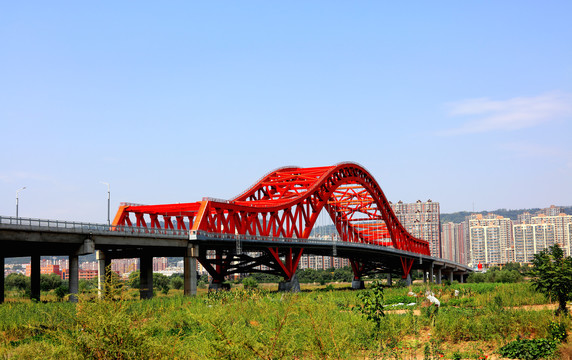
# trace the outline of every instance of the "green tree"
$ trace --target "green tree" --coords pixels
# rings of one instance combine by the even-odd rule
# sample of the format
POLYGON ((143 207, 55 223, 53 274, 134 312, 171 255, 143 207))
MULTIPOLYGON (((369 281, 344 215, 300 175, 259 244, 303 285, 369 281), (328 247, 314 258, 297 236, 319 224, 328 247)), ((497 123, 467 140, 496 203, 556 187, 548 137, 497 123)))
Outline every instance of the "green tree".
POLYGON ((49 291, 57 288, 63 285, 64 283, 60 276, 56 274, 41 274, 40 279, 40 287, 42 291, 49 291))
POLYGON ((534 255, 532 275, 533 277, 532 281, 537 291, 543 293, 549 297, 558 299, 559 306, 556 312, 557 315, 561 313, 567 314, 566 302, 572 298, 572 257, 564 257, 564 252, 557 244, 539 253, 534 255))
POLYGON ((5 281, 5 287, 6 289, 10 289, 25 290, 30 288, 30 278, 22 274, 14 273, 13 273, 6 276, 5 281))
POLYGON ((178 276, 171 276, 170 279, 170 284, 172 288, 178 290, 182 289, 184 285, 184 281, 182 277, 178 276))
POLYGON ((165 294, 169 292, 170 286, 170 279, 166 275, 159 273, 153 273, 153 287, 154 287, 161 290, 165 294))
POLYGON ((140 272, 138 271, 134 271, 130 273, 127 282, 128 286, 133 289, 139 289, 140 287, 140 272))

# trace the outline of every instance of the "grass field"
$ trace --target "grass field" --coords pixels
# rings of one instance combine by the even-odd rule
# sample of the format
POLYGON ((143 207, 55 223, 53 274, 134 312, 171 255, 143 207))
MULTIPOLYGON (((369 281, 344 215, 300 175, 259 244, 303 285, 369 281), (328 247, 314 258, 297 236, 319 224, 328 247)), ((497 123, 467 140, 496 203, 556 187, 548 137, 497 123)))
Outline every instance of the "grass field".
MULTIPOLYGON (((118 291, 114 300, 99 301, 86 294, 78 304, 59 302, 33 303, 12 297, 0 307, 0 358, 11 359, 154 359, 172 358, 187 359, 354 359, 491 359, 500 358, 497 352, 499 348, 517 337, 527 339, 548 337, 550 322, 563 323, 569 330, 570 318, 555 318, 554 305, 541 295, 537 294, 528 283, 506 284, 482 284, 418 285, 406 288, 385 288, 384 293, 385 314, 378 328, 363 315, 359 292, 348 289, 349 283, 329 287, 306 285, 299 294, 273 292, 265 289, 247 290, 238 287, 229 292, 207 293, 204 289, 195 297, 183 297, 178 290, 143 301, 134 299, 138 293, 132 290, 118 291), (438 309, 424 298, 425 291, 432 291, 442 304, 438 309), (394 305, 400 303, 416 305, 394 305)), ((564 354, 571 350, 564 345, 564 354)), ((50 300, 49 293, 42 297, 50 300)))

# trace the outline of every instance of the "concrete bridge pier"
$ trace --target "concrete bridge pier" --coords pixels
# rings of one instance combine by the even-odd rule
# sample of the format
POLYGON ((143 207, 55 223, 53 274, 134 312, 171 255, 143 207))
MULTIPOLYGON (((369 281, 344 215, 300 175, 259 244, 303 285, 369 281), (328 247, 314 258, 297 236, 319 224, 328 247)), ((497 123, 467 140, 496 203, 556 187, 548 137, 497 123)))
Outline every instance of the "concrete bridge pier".
POLYGON ((387 275, 387 284, 388 286, 392 286, 392 275, 393 274, 389 273, 387 275))
POLYGON ((437 270, 437 274, 436 281, 437 284, 442 284, 442 271, 440 266, 437 270))
POLYGON ((149 299, 153 298, 153 256, 146 254, 140 257, 140 299, 149 299))
POLYGON ((78 302, 79 280, 79 259, 78 255, 69 255, 69 291, 70 295, 69 300, 71 302, 78 302))
POLYGON ((195 296, 197 293, 197 273, 196 269, 197 265, 197 258, 194 254, 192 248, 186 255, 183 260, 184 270, 184 296, 195 296))
POLYGON ((35 254, 31 256, 31 263, 30 267, 31 271, 30 273, 31 285, 31 299, 33 300, 40 301, 40 277, 41 273, 40 266, 40 254, 35 254))
POLYGON ((434 282, 434 275, 433 264, 431 264, 431 266, 429 268, 429 282, 432 283, 434 282))
POLYGON ((5 263, 5 259, 2 255, 2 257, 0 257, 0 268, 2 271, 1 275, 0 276, 0 304, 4 302, 5 297, 4 290, 4 285, 5 281, 4 274, 5 263))
POLYGON ((353 279, 352 282, 352 289, 357 290, 361 289, 365 289, 364 281, 360 279, 353 279))
POLYGON ((299 282, 296 274, 295 273, 289 281, 287 281, 279 282, 279 286, 278 291, 289 292, 299 292, 301 291, 299 282))
POLYGON ((412 281, 411 274, 407 274, 406 279, 405 277, 406 285, 408 286, 412 285, 412 281))
POLYGON ((112 260, 108 258, 103 251, 99 250, 96 253, 96 259, 98 262, 98 296, 100 299, 103 298, 106 292, 106 282, 107 278, 106 273, 107 269, 111 270, 110 265, 112 260))
POLYGON ((454 279, 454 275, 453 270, 451 270, 448 275, 449 281, 451 283, 453 283, 454 279))
POLYGON ((423 271, 423 282, 424 284, 427 283, 427 273, 424 269, 423 271))

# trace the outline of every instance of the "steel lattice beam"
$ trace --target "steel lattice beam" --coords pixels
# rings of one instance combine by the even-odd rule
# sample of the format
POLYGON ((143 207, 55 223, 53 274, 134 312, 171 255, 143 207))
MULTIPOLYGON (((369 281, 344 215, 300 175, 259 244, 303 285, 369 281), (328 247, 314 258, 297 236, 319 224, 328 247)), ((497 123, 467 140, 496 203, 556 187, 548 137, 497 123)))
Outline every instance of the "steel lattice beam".
MULTIPOLYGON (((188 230, 201 230, 214 233, 256 235, 291 238, 308 238, 322 209, 326 209, 343 241, 364 243, 390 247, 420 254, 430 255, 429 244, 410 235, 398 220, 378 183, 364 167, 353 163, 343 163, 333 166, 309 168, 287 167, 270 172, 242 194, 229 201, 205 198, 201 201, 193 203, 156 205, 125 205, 120 207, 114 221, 113 226, 129 227, 134 226, 188 230)), ((288 280, 296 269, 302 250, 297 254, 281 254, 269 248, 269 255, 278 264, 277 268, 288 280)), ((214 265, 204 258, 205 263, 216 274, 226 273, 225 265, 219 261, 214 265)), ((412 267, 409 261, 402 260, 403 270, 406 276, 412 267)), ((353 271, 356 276, 362 272, 357 266, 353 271)))

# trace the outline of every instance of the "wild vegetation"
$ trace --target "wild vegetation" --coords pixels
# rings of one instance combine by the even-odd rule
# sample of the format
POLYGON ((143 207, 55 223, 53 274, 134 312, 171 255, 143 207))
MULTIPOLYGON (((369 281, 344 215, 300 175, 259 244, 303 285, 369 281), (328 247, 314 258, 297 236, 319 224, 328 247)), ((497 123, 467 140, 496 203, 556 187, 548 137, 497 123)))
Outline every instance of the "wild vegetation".
MULTIPOLYGON (((57 302, 55 296, 43 292, 43 299, 54 300, 43 303, 33 303, 11 298, 0 307, 0 358, 143 359, 147 358, 234 359, 323 358, 466 359, 493 358, 526 353, 518 347, 531 340, 534 355, 545 347, 551 349, 542 356, 557 357, 560 341, 565 338, 571 323, 568 317, 554 314, 555 305, 529 283, 488 283, 437 285, 420 284, 410 287, 385 287, 378 283, 370 283, 365 291, 351 291, 346 284, 315 285, 299 294, 271 292, 253 280, 236 286, 229 292, 207 292, 203 289, 197 297, 183 297, 180 290, 172 289, 166 296, 160 288, 155 299, 143 301, 136 300, 137 291, 114 279, 111 295, 99 301, 89 290, 81 296, 78 304, 57 302), (425 299, 427 292, 432 292, 442 305, 438 308, 425 299)), ((523 345, 529 351, 532 346, 523 345)))

